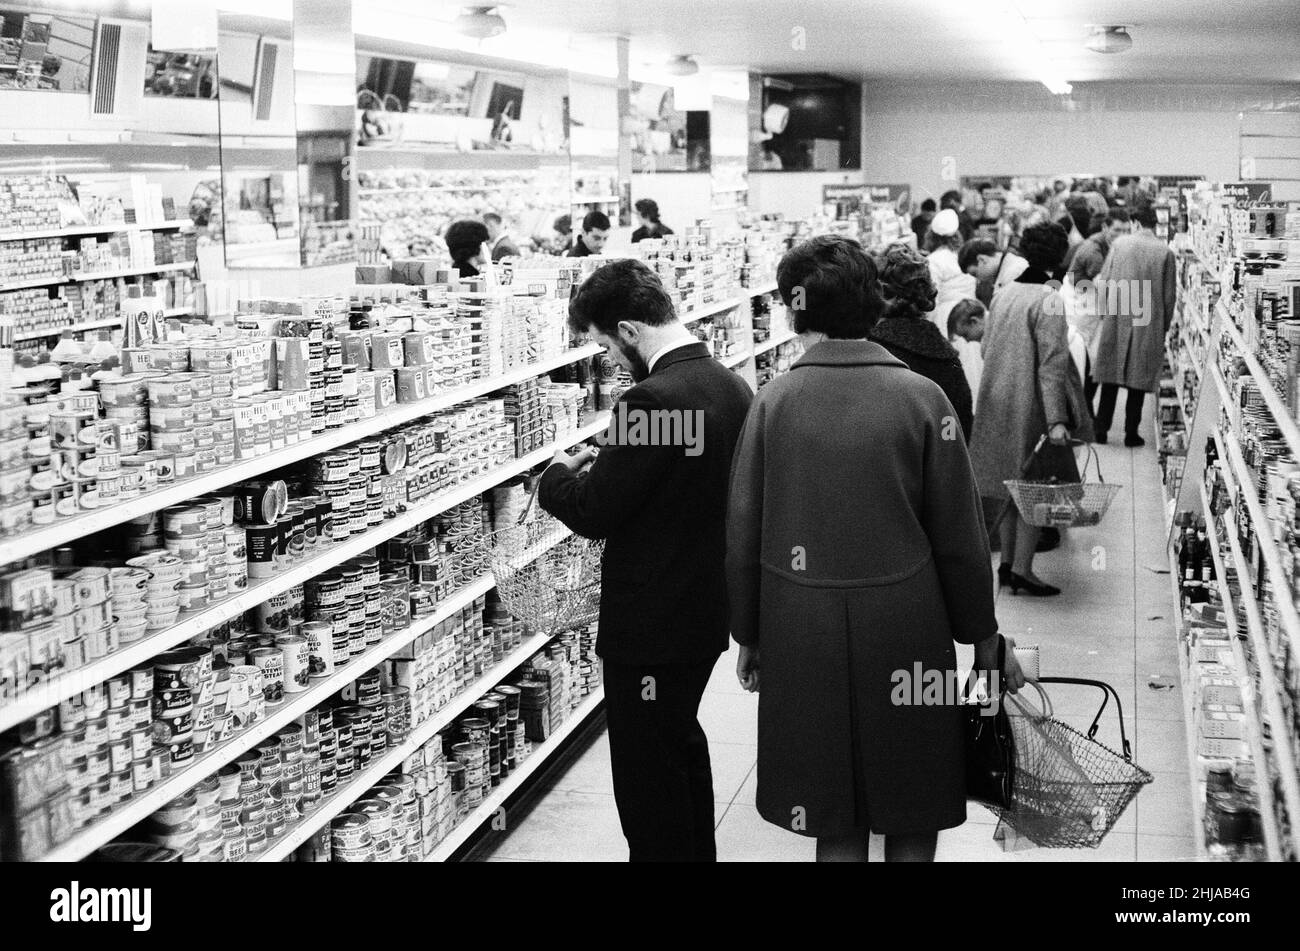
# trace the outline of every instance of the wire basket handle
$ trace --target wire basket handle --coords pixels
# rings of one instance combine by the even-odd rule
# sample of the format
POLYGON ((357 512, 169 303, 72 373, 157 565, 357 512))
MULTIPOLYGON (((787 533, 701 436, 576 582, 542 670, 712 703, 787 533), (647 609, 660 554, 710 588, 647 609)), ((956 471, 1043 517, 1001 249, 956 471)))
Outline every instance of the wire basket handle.
POLYGON ((1099 483, 1104 483, 1104 477, 1100 470, 1100 465, 1099 456, 1095 449, 1094 445, 1080 440, 1072 440, 1071 445, 1081 445, 1086 446, 1088 453, 1086 457, 1080 474, 1081 482, 1086 483, 1089 462, 1093 463, 1097 478, 1099 483))
POLYGON ((1108 704, 1110 697, 1114 696, 1118 717, 1124 759, 1132 761, 1131 745, 1126 733, 1121 700, 1118 694, 1112 686, 1105 682, 1089 679, 1066 677, 1040 677, 1038 682, 1081 685, 1095 687, 1101 690, 1103 694, 1101 705, 1087 732, 1088 739, 1094 739, 1099 727, 1099 722, 1108 704))

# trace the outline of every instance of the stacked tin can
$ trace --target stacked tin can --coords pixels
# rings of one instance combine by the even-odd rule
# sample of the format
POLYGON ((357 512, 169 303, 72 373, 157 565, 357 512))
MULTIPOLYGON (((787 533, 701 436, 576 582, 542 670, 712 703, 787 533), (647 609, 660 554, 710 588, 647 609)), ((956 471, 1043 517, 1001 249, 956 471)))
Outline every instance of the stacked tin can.
POLYGON ((451 832, 458 820, 459 810, 458 793, 453 793, 451 776, 445 755, 441 736, 436 736, 403 762, 403 773, 413 777, 418 807, 422 853, 426 857, 437 844, 451 832))
POLYGON ((172 764, 182 764, 192 759, 195 754, 207 751, 210 747, 215 708, 216 674, 213 667, 213 653, 209 649, 185 646, 164 652, 154 659, 153 727, 155 745, 166 751, 172 764))

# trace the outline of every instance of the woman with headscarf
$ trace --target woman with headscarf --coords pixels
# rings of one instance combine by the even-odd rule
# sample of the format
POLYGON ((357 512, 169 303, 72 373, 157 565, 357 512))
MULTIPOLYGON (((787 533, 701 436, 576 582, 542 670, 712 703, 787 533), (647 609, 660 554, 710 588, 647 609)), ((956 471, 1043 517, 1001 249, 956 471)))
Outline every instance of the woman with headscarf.
POLYGON ((976 281, 959 266, 957 253, 963 243, 958 215, 952 208, 945 208, 936 214, 929 224, 922 247, 927 255, 927 262, 937 294, 933 308, 928 316, 941 334, 946 333, 948 312, 959 300, 976 297, 976 281))

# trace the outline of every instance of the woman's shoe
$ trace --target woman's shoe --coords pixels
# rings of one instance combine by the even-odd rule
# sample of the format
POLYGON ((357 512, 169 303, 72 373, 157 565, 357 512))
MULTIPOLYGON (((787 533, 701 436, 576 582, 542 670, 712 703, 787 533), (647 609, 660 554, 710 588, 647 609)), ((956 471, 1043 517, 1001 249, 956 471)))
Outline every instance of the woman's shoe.
POLYGON ((1040 597, 1054 596, 1061 594, 1061 589, 1051 585, 1038 583, 1029 580, 1011 571, 1009 581, 1013 595, 1018 595, 1022 589, 1031 596, 1040 597))
POLYGON ((1011 584, 1013 575, 1012 565, 1007 563, 1001 563, 998 568, 997 574, 999 590, 1011 584))

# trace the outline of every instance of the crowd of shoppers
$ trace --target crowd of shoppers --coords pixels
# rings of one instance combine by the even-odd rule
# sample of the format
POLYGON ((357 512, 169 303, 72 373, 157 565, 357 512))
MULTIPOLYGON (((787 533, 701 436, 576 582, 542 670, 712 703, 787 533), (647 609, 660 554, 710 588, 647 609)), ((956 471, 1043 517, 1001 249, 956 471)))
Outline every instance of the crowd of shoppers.
MULTIPOLYGON (((715 860, 709 744, 697 718, 700 700, 729 634, 739 645, 737 676, 744 690, 759 691, 757 810, 767 821, 816 840, 818 860, 865 861, 870 834, 884 835, 887 860, 932 861, 939 832, 967 818, 961 701, 913 704, 898 701, 897 673, 923 670, 956 677, 956 643, 974 645, 974 665, 1013 692, 1025 683, 1010 642, 998 632, 989 536, 1001 552, 996 584, 1035 597, 1061 593, 1032 569, 1041 534, 1009 498, 1005 481, 1036 476, 1040 452, 1079 480, 1071 444, 1106 439, 1119 387, 1128 389, 1125 444, 1135 447, 1144 394, 1154 388, 1174 297, 1173 256, 1153 232, 1156 213, 1147 205, 1098 214, 1085 197, 1065 196, 1057 221, 1041 214, 1021 228, 1015 250, 963 233, 965 209, 948 198, 926 223, 925 250, 898 241, 872 255, 852 238, 826 235, 795 245, 778 265, 777 285, 805 354, 755 396, 682 326, 658 277, 640 261, 622 260, 597 268, 570 300, 570 325, 603 345, 636 383, 621 396, 601 452, 558 453, 540 481, 540 504, 580 535, 605 540, 597 653, 603 658, 614 795, 632 860, 715 860), (641 430, 618 415, 698 412, 706 435, 701 451, 613 437, 641 430), (1077 321, 1074 279, 1152 282, 1130 305, 1108 296, 1090 321, 1077 321), (1102 398, 1094 415, 1071 336, 1091 347, 1102 398), (982 353, 974 397, 966 351, 982 353), (991 285, 987 308, 972 291, 979 280, 991 285), (942 322, 934 313, 948 294, 942 322)), ((598 252, 607 222, 588 216, 577 239, 578 254, 598 252)), ((655 209, 641 209, 643 226, 659 226, 655 209)))

